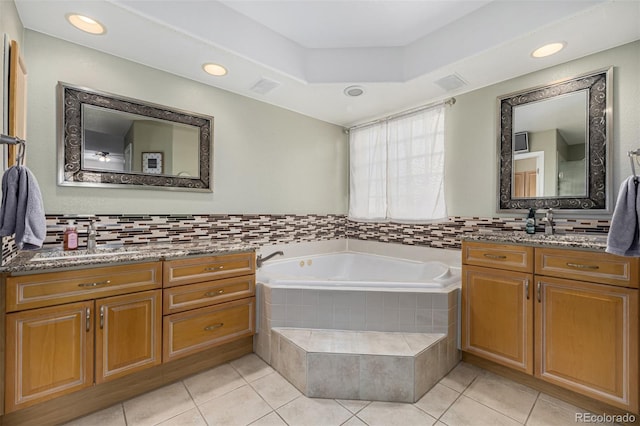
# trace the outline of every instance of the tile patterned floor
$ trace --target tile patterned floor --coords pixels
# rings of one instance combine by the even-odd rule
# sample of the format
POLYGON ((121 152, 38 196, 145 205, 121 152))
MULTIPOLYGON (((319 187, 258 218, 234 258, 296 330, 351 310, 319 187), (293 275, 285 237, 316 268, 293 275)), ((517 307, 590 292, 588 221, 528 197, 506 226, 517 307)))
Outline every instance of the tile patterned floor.
POLYGON ((461 363, 427 393, 421 400, 413 404, 307 398, 253 353, 239 359, 69 423, 65 426, 144 426, 148 425, 179 426, 287 426, 368 426, 417 426, 442 425, 454 426, 511 425, 552 426, 575 425, 575 413, 585 411, 552 397, 465 363, 461 363))

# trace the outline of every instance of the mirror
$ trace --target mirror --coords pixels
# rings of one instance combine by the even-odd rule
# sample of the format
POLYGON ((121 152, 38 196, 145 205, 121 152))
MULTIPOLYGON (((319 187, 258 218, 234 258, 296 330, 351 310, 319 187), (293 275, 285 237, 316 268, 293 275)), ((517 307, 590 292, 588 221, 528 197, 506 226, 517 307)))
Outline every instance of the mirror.
POLYGON ((210 173, 210 157, 212 133, 212 118, 141 101, 60 83, 59 90, 61 120, 58 146, 59 162, 59 185, 181 190, 211 192, 210 173))
POLYGON ((582 212, 586 209, 604 212, 610 212, 610 175, 607 171, 607 166, 610 161, 608 152, 612 121, 610 88, 611 68, 553 84, 499 97, 499 140, 498 211, 518 211, 530 209, 560 209, 566 212, 582 212))

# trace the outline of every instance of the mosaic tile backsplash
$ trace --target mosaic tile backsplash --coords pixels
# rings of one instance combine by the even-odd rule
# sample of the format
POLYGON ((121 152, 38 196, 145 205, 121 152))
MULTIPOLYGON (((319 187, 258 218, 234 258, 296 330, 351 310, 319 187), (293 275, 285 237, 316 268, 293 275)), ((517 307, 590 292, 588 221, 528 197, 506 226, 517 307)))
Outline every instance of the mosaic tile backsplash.
MULTIPOLYGON (((459 249, 462 235, 480 230, 503 231, 523 230, 525 218, 515 218, 451 217, 446 221, 429 224, 376 223, 350 221, 343 215, 300 215, 217 214, 211 215, 96 215, 98 244, 119 243, 127 245, 155 242, 186 242, 194 239, 242 241, 258 245, 348 238, 441 248, 459 249)), ((59 215, 47 215, 47 237, 44 244, 45 248, 61 247, 63 233, 68 221, 73 219, 78 227, 80 248, 86 245, 86 230, 89 223, 88 218, 59 215)), ((580 232, 596 232, 606 234, 609 228, 609 220, 598 220, 556 219, 556 230, 563 233, 580 232)), ((12 237, 3 237, 2 242, 2 265, 14 257, 18 250, 12 237)), ((544 232, 543 226, 539 225, 536 232, 544 232)))

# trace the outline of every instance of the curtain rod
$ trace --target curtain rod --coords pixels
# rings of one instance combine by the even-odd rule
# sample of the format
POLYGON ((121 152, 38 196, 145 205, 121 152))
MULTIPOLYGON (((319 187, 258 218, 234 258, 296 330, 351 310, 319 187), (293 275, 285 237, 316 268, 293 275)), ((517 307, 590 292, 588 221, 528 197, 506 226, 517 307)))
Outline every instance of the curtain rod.
POLYGON ((454 97, 441 101, 435 102, 417 107, 394 114, 385 117, 361 124, 353 126, 344 130, 347 134, 351 130, 360 128, 365 127, 406 115, 407 115, 442 105, 446 105, 451 106, 456 103, 456 99, 454 97))

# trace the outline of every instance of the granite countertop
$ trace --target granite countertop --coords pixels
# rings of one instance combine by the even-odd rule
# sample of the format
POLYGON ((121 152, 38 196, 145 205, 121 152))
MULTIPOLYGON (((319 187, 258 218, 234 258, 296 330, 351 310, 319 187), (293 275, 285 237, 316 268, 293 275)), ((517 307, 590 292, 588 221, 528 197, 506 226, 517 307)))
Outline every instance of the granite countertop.
POLYGON ((61 269, 77 269, 81 267, 150 261, 155 261, 182 258, 190 256, 202 256, 251 252, 256 250, 255 246, 242 242, 212 241, 197 241, 181 243, 153 243, 142 245, 129 245, 116 247, 110 246, 101 246, 91 251, 84 249, 69 251, 64 251, 60 249, 31 251, 22 251, 5 265, 0 268, 0 272, 13 273, 36 271, 40 272, 48 270, 61 269))
POLYGON ((501 231, 487 232, 480 231, 473 233, 464 235, 462 239, 468 241, 485 241, 509 244, 515 244, 550 247, 557 247, 581 249, 585 249, 597 251, 605 251, 607 242, 607 234, 585 234, 575 233, 547 235, 543 233, 528 234, 523 231, 519 231, 505 232, 501 231))

